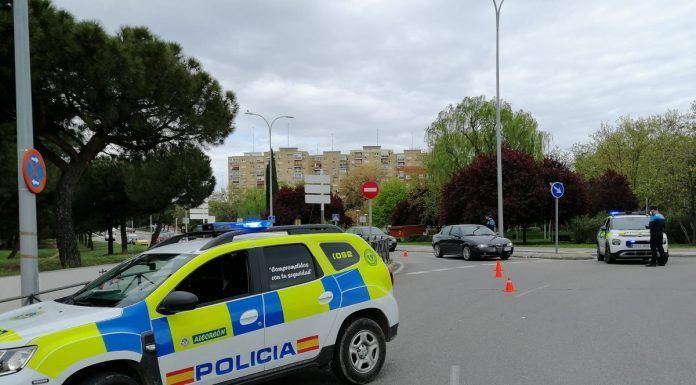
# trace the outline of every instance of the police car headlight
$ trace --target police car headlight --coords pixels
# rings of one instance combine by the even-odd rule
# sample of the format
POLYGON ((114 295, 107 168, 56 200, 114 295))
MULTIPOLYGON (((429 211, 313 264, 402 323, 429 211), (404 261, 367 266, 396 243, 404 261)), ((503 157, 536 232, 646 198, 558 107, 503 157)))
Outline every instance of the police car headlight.
POLYGON ((476 246, 479 248, 486 248, 489 246, 486 244, 480 244, 476 246))
POLYGON ((511 247, 514 245, 512 244, 514 243, 510 242, 506 244, 507 247, 511 247))
POLYGON ((619 239, 612 239, 612 245, 619 245, 621 244, 621 240, 619 239))
POLYGON ((29 346, 20 348, 12 349, 0 350, 0 376, 2 376, 18 372, 24 368, 27 364, 35 352, 37 348, 36 346, 29 346))

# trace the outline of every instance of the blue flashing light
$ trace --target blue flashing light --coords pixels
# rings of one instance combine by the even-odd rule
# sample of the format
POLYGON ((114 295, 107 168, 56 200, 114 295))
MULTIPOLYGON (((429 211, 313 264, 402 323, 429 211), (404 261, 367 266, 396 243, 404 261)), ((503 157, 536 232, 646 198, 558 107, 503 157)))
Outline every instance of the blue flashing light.
POLYGON ((242 223, 242 227, 245 229, 265 229, 270 227, 271 225, 270 221, 266 220, 262 220, 260 221, 254 221, 246 222, 242 223))
POLYGON ((616 216, 620 214, 621 213, 620 211, 612 210, 613 211, 609 211, 609 215, 612 216, 616 216))

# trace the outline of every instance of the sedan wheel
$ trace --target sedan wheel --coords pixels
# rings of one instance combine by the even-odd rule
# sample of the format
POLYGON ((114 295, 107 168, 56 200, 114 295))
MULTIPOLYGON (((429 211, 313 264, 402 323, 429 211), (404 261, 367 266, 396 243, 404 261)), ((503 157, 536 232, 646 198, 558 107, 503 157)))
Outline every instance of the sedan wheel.
POLYGON ((469 246, 468 245, 464 245, 462 249, 462 256, 464 260, 468 261, 472 260, 471 250, 469 246))
POLYGON ((435 244, 433 247, 435 257, 438 258, 442 258, 443 256, 441 249, 439 244, 435 244))

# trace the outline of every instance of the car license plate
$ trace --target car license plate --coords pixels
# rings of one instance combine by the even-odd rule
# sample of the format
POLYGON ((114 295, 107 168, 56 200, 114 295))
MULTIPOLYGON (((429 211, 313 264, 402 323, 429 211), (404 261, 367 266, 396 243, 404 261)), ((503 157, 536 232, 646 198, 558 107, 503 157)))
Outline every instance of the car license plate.
POLYGON ((513 249, 510 247, 505 247, 504 250, 506 251, 510 251, 513 249))
POLYGON ((632 244, 631 247, 635 249, 649 249, 650 247, 650 245, 648 244, 632 244))

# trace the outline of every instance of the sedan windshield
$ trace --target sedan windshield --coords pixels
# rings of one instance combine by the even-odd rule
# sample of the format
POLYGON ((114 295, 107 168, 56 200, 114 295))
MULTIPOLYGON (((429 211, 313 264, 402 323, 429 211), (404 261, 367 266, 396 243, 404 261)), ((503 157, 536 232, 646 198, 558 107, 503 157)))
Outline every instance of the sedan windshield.
POLYGON ((470 235, 483 236, 490 235, 494 236, 497 234, 491 230, 487 227, 483 226, 462 226, 462 231, 464 235, 467 235, 472 236, 470 235))
POLYGON ((149 295, 164 281, 180 268, 192 259, 196 255, 184 254, 143 254, 114 268, 86 286, 75 294, 64 299, 65 303, 84 306, 107 307, 124 307, 140 301, 149 295))
POLYGON ((611 229, 622 230, 645 230, 649 223, 649 217, 625 217, 623 218, 613 218, 611 225, 611 229))

